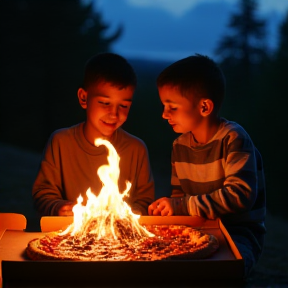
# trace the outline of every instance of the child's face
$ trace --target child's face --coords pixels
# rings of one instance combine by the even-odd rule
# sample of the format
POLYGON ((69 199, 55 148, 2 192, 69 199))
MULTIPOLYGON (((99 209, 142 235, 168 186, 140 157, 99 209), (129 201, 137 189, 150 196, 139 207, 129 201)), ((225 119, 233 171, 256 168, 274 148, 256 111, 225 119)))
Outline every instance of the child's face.
POLYGON ((166 119, 176 133, 185 133, 190 131, 194 131, 199 125, 203 118, 200 113, 199 104, 188 99, 182 96, 177 88, 175 88, 168 86, 164 86, 158 89, 160 98, 163 105, 164 105, 162 117, 166 119))
POLYGON ((109 138, 115 131, 118 128, 126 121, 132 102, 134 90, 132 87, 127 87, 121 90, 117 87, 112 86, 110 83, 101 83, 94 86, 90 87, 86 91, 82 89, 83 96, 86 97, 86 101, 81 103, 79 93, 82 94, 79 88, 78 95, 80 104, 86 111, 86 117, 85 129, 87 133, 94 138, 100 137, 109 138))

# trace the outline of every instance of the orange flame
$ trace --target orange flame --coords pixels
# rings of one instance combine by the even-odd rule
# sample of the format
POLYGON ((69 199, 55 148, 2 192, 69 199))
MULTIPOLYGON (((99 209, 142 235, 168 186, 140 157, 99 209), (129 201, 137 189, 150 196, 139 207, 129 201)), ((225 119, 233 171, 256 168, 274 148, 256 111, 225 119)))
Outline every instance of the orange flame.
POLYGON ((103 186, 98 196, 92 193, 90 187, 86 193, 88 199, 86 206, 82 205, 83 199, 80 194, 77 200, 77 204, 73 208, 74 218, 74 222, 58 235, 64 235, 69 233, 76 238, 81 240, 89 234, 89 236, 94 236, 98 240, 102 238, 121 239, 125 239, 129 241, 134 239, 138 239, 142 237, 154 237, 154 235, 141 226, 138 221, 141 216, 134 214, 129 206, 123 199, 128 193, 131 187, 131 183, 126 181, 126 190, 121 194, 118 187, 118 181, 120 173, 119 164, 120 159, 114 147, 109 141, 98 138, 95 141, 95 146, 105 145, 108 149, 108 165, 100 166, 97 172, 99 177, 103 184, 103 186))

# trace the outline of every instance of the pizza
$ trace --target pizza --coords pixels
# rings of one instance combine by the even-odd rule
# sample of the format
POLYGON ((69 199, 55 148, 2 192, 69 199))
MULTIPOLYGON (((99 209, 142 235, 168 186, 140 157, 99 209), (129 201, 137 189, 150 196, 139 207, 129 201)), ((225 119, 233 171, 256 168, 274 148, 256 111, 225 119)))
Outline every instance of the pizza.
POLYGON ((152 237, 139 237, 127 239, 119 238, 121 239, 103 238, 97 240, 94 235, 88 233, 80 240, 69 234, 62 235, 58 232, 51 232, 42 237, 30 240, 26 248, 26 253, 29 259, 34 260, 61 260, 84 261, 150 261, 188 259, 201 259, 210 257, 219 247, 219 241, 214 235, 205 233, 203 231, 184 225, 142 225, 146 229, 155 235, 152 237))

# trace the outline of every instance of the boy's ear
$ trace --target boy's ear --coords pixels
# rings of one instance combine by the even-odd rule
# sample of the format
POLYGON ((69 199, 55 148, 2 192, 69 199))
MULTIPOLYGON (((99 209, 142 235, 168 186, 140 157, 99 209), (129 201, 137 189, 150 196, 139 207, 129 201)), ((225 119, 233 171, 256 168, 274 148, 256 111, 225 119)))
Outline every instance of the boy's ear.
POLYGON ((77 92, 79 102, 82 108, 85 109, 87 108, 87 93, 83 88, 79 88, 78 90, 78 94, 77 92))
POLYGON ((214 104, 212 100, 210 99, 201 99, 200 102, 200 111, 201 115, 205 117, 206 116, 207 116, 212 112, 214 108, 214 104))

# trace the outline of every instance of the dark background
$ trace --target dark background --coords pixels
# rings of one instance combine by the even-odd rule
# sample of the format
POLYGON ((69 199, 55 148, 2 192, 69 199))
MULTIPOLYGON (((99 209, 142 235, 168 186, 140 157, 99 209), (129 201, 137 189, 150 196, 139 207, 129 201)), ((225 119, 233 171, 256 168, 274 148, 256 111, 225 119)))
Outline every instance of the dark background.
MULTIPOLYGON (((111 51, 111 44, 117 42, 126 30, 120 24, 111 31, 110 24, 103 21, 101 13, 90 5, 84 7, 78 0, 45 0, 41 1, 31 0, 0 0, 1 38, 1 61, 0 138, 1 142, 41 153, 50 134, 56 129, 73 125, 85 119, 85 114, 78 103, 77 90, 81 84, 84 65, 88 58, 98 52, 111 51)), ((262 154, 264 162, 267 185, 267 208, 273 214, 280 215, 288 219, 286 205, 288 198, 288 191, 286 182, 288 153, 285 143, 288 117, 286 113, 288 88, 287 81, 287 37, 287 13, 278 30, 278 48, 272 53, 268 51, 265 44, 265 19, 260 19, 255 16, 257 11, 257 1, 239 1, 238 11, 231 15, 226 34, 215 45, 215 54, 227 78, 227 94, 221 115, 228 119, 236 121, 246 129, 262 154)), ((149 150, 153 171, 155 175, 157 197, 169 195, 170 153, 173 139, 177 136, 161 117, 161 107, 158 97, 155 81, 158 73, 171 62, 128 58, 138 75, 138 85, 130 114, 123 128, 145 141, 149 150)))

